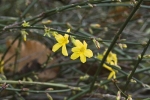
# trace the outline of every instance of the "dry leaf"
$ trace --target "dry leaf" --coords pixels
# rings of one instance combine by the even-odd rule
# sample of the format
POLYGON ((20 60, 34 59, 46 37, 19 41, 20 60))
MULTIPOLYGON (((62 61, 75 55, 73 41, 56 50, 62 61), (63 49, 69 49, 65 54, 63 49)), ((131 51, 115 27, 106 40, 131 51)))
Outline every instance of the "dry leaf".
MULTIPOLYGON (((131 8, 127 7, 117 6, 119 7, 116 7, 113 9, 109 11, 110 20, 109 18, 108 23, 109 21, 116 22, 124 22, 127 18, 131 12, 133 10, 131 8)), ((141 15, 138 11, 133 17, 133 19, 136 19, 141 17, 141 15)))
MULTIPOLYGON (((48 54, 49 56, 51 52, 44 44, 43 44, 37 41, 33 40, 27 40, 26 42, 22 42, 21 45, 20 50, 18 47, 18 41, 19 43, 18 39, 11 47, 9 51, 7 53, 4 59, 4 62, 8 59, 13 55, 15 55, 17 49, 18 51, 19 49, 19 54, 17 62, 16 73, 20 73, 22 74, 26 73, 30 71, 37 71, 37 70, 41 69, 41 65, 46 62, 48 54)), ((51 79, 55 77, 56 77, 56 76, 58 72, 58 68, 54 68, 52 69, 47 69, 42 71, 44 72, 38 72, 38 74, 39 78, 42 78, 45 80, 51 79)), ((7 62, 4 66, 4 72, 6 72, 10 74, 11 72, 11 75, 14 71, 14 65, 13 67, 15 60, 15 56, 7 62)), ((12 41, 13 40, 8 40, 6 44, 7 46, 7 47, 11 45, 12 41)), ((49 65, 53 63, 53 61, 51 61, 47 64, 49 65)), ((41 80, 43 79, 40 79, 41 80)))

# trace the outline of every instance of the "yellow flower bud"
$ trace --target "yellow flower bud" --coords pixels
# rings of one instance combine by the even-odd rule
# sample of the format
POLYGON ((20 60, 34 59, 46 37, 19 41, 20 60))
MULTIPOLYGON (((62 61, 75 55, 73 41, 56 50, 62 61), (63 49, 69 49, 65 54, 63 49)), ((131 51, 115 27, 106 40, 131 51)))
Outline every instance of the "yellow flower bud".
POLYGON ((100 49, 100 45, 98 41, 95 39, 93 39, 94 45, 95 43, 96 48, 100 49))
POLYGON ((49 24, 53 21, 49 20, 45 20, 47 21, 42 21, 42 24, 49 24))
POLYGON ((48 93, 46 93, 47 96, 49 100, 53 100, 52 96, 48 93))
POLYGON ((21 33, 24 41, 26 41, 26 39, 27 37, 25 36, 29 34, 24 30, 21 30, 21 33))
POLYGON ((118 90, 116 100, 120 100, 121 98, 121 92, 119 91, 118 90))
POLYGON ((88 4, 92 9, 93 7, 93 5, 89 3, 88 4))
POLYGON ((124 49, 128 47, 127 46, 126 44, 122 44, 122 46, 124 49))
POLYGON ((46 36, 51 37, 50 34, 50 28, 49 28, 45 26, 44 27, 44 36, 48 35, 46 36))
POLYGON ((101 25, 99 24, 91 24, 90 27, 95 28, 100 28, 101 25))
POLYGON ((23 21, 22 26, 25 27, 29 27, 29 25, 30 27, 29 22, 23 21))
POLYGON ((76 46, 75 40, 73 36, 70 36, 71 42, 76 46))
POLYGON ((127 47, 127 45, 125 44, 119 43, 118 46, 122 49, 128 48, 127 47))
POLYGON ((132 100, 132 98, 130 94, 127 99, 128 100, 132 100))

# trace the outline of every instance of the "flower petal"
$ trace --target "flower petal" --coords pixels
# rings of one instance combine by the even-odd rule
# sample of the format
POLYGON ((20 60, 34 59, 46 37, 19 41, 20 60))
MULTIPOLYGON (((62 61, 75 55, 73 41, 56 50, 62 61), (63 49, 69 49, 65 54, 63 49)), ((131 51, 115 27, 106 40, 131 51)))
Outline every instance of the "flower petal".
POLYGON ((105 64, 103 64, 103 67, 110 71, 114 71, 112 68, 105 64))
POLYGON ((85 54, 80 54, 80 59, 82 63, 85 63, 86 61, 86 56, 83 55, 85 54))
POLYGON ((87 44, 84 40, 83 42, 84 47, 86 50, 87 46, 87 44))
POLYGON ((113 71, 111 72, 110 73, 108 77, 108 79, 115 78, 116 78, 115 72, 113 71))
POLYGON ((68 53, 66 49, 66 45, 63 45, 62 48, 62 53, 64 56, 68 56, 68 53))
POLYGON ((67 44, 68 43, 69 43, 68 37, 70 36, 67 34, 65 34, 64 38, 67 44))
POLYGON ((67 34, 65 34, 64 37, 68 40, 69 35, 67 34))
POLYGON ((70 29, 67 29, 68 34, 70 31, 70 29))
POLYGON ((72 52, 80 52, 80 48, 78 47, 73 47, 72 50, 72 52))
POLYGON ((98 53, 97 57, 100 61, 101 59, 102 61, 103 55, 98 53))
POLYGON ((110 73, 107 79, 111 79, 113 76, 113 72, 110 72, 110 73))
POLYGON ((73 60, 77 59, 80 55, 79 53, 73 53, 71 56, 72 61, 73 60))
POLYGON ((114 75, 113 78, 116 79, 116 73, 114 71, 114 75))
POLYGON ((86 51, 85 49, 84 55, 89 58, 93 56, 93 52, 89 49, 87 49, 86 51))
POLYGON ((58 50, 62 45, 59 43, 57 43, 53 46, 52 51, 54 52, 58 50))
POLYGON ((83 47, 83 45, 79 40, 75 40, 75 46, 79 47, 83 47))
POLYGON ((64 41, 64 37, 62 35, 58 34, 59 35, 55 35, 55 39, 56 39, 58 43, 62 43, 64 41))

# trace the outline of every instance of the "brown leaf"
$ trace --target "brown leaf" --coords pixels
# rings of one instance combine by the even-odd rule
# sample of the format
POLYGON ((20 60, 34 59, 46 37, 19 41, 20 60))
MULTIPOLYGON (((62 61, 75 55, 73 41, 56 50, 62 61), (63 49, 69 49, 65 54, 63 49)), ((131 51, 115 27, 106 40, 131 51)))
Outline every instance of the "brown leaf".
MULTIPOLYGON (((18 40, 11 46, 10 50, 7 53, 4 59, 4 62, 11 57, 11 56, 16 54, 16 50, 19 50, 19 56, 18 57, 16 71, 18 73, 22 73, 20 74, 26 73, 33 70, 34 71, 36 71, 40 69, 42 64, 46 62, 47 58, 47 55, 50 55, 51 51, 43 44, 37 41, 33 40, 27 40, 26 42, 22 42, 21 45, 20 50, 18 47, 19 40, 18 42, 18 40)), ((46 77, 46 80, 51 79, 55 77, 56 77, 56 76, 58 72, 58 67, 57 70, 55 68, 51 69, 47 69, 42 72, 38 72, 39 79, 40 78, 46 77)), ((6 70, 3 72, 6 72, 10 74, 10 73, 12 74, 14 70, 14 65, 13 67, 15 60, 15 56, 7 62, 4 66, 4 70, 6 70)), ((8 40, 6 44, 7 46, 7 47, 11 45, 12 41, 13 40, 8 40)), ((53 61, 51 61, 47 64, 49 65, 53 63, 53 61)), ((40 80, 42 80, 41 78, 40 80)))
MULTIPOLYGON (((132 8, 119 6, 118 7, 114 7, 116 8, 110 10, 108 16, 109 14, 110 20, 109 18, 108 23, 109 21, 116 22, 124 22, 127 18, 131 12, 132 10, 132 8)), ((138 11, 133 17, 132 19, 136 19, 141 17, 141 15, 138 11)))

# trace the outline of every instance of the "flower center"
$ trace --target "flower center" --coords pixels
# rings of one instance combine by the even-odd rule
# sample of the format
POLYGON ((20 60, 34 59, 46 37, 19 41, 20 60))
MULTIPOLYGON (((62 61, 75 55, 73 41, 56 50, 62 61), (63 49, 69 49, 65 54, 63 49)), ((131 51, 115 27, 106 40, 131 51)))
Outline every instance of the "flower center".
POLYGON ((69 43, 68 42, 67 38, 66 40, 65 38, 62 43, 65 44, 69 43))
POLYGON ((82 54, 85 50, 85 48, 83 47, 81 47, 80 52, 82 52, 82 54))

